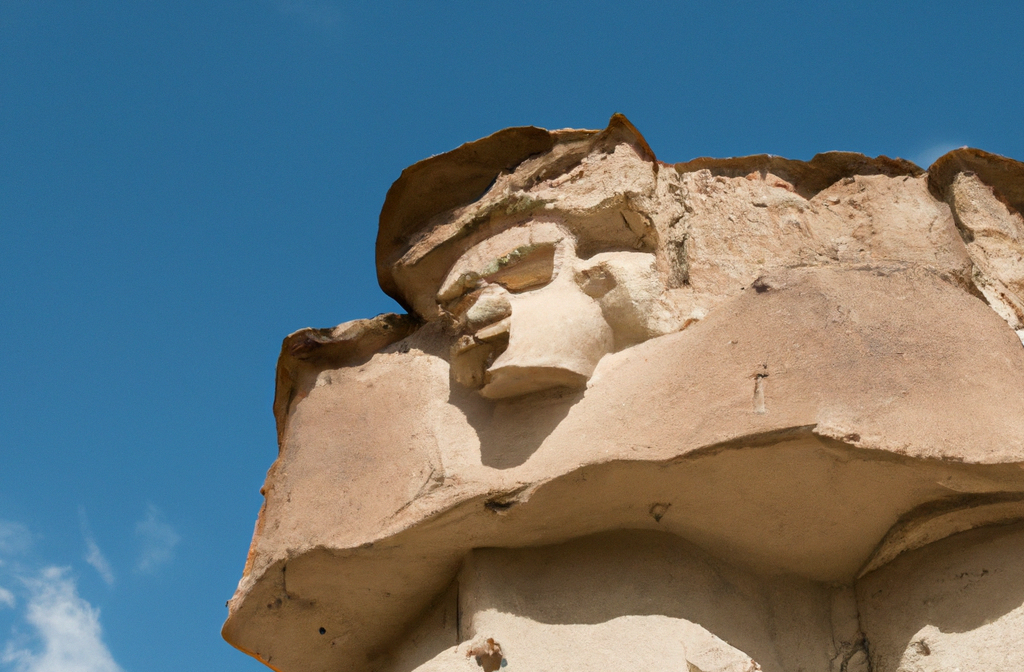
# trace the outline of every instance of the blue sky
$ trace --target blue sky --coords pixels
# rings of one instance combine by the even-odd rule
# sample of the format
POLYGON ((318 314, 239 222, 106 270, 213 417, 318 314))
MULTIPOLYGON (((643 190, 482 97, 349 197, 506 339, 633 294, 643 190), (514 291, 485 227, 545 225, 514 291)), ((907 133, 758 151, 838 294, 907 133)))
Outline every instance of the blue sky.
POLYGON ((222 0, 215 2, 0 0, 0 630, 0 672, 241 671, 266 669, 221 641, 218 632, 245 559, 266 470, 277 453, 271 406, 276 356, 283 336, 304 326, 328 326, 398 308, 376 287, 372 253, 378 213, 388 186, 408 164, 511 125, 602 128, 614 111, 628 115, 663 161, 765 152, 803 159, 833 148, 904 157, 926 164, 946 149, 967 144, 1024 160, 1024 2, 613 3, 491 2, 344 3, 327 0, 222 0))

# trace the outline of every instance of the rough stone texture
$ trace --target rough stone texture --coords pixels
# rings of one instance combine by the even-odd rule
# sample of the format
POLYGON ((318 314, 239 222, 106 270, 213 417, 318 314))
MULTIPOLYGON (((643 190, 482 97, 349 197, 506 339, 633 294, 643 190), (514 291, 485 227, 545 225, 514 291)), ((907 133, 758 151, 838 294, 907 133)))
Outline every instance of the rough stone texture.
POLYGON ((875 672, 954 670, 973 672, 1020 669, 1024 664, 1024 649, 1021 645, 1024 626, 1024 526, 1018 524, 980 528, 952 536, 905 555, 865 577, 858 586, 862 623, 871 644, 875 672))
POLYGON ((625 117, 615 116, 605 131, 510 129, 414 165, 392 186, 382 211, 376 258, 381 286, 411 311, 288 336, 279 359, 275 405, 281 454, 270 470, 249 556, 223 632, 229 642, 279 671, 587 670, 794 671, 999 670, 1021 667, 1024 479, 1024 165, 974 149, 954 150, 925 171, 904 160, 831 152, 805 162, 762 156, 662 164, 625 117))

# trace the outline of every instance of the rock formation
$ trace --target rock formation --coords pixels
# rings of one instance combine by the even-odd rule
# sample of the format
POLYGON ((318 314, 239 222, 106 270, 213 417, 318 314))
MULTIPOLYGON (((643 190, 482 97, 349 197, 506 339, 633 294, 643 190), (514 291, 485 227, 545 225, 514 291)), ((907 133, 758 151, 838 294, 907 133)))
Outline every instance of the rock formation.
POLYGON ((390 188, 381 214, 376 264, 381 287, 409 311, 288 335, 279 358, 275 404, 280 452, 268 475, 251 549, 222 634, 229 642, 280 672, 626 670, 810 672, 984 671, 1024 669, 1024 164, 977 150, 962 148, 942 157, 926 171, 904 160, 832 151, 802 162, 767 155, 661 164, 633 125, 617 114, 604 131, 508 129, 411 166, 390 188))

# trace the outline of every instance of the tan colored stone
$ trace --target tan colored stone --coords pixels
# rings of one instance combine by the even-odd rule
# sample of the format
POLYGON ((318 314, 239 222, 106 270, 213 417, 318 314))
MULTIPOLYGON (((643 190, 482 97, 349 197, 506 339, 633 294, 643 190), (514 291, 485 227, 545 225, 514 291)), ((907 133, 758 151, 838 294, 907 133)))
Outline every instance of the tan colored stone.
POLYGON ((985 527, 953 536, 907 554, 866 577, 858 586, 863 626, 871 644, 871 660, 873 672, 936 672, 952 670, 975 672, 1019 669, 1024 663, 1024 648, 1020 645, 1024 618, 1024 529, 1018 525, 985 527))
POLYGON ((990 306, 1016 330, 1024 329, 1024 221, 1019 213, 1008 209, 976 175, 960 173, 955 179, 950 192, 953 211, 975 266, 974 279, 990 306))
POLYGON ((250 555, 223 632, 228 641, 278 670, 412 670, 675 669, 721 671, 1015 669, 1016 610, 993 603, 996 591, 1016 596, 1017 537, 994 532, 1024 518, 1024 349, 1014 330, 1021 328, 1024 173, 1020 164, 972 150, 956 150, 925 173, 906 161, 830 152, 805 162, 762 156, 661 165, 634 127, 618 115, 604 132, 510 129, 413 166, 393 185, 382 213, 377 262, 382 287, 414 312, 292 334, 281 349, 275 404, 281 451, 269 473, 250 555), (999 569, 977 596, 947 587, 950 575, 981 561, 999 569), (959 605, 972 616, 945 630, 959 605))

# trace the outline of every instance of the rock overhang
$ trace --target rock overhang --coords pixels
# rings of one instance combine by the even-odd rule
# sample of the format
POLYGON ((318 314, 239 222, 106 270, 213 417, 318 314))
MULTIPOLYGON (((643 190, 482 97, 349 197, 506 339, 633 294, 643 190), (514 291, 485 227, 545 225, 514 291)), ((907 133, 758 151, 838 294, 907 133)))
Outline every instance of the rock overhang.
MULTIPOLYGON (((669 531, 719 554, 738 556, 764 573, 783 572, 822 582, 849 582, 881 557, 942 531, 1018 515, 1024 447, 1024 348, 985 303, 1004 279, 985 282, 962 238, 966 226, 951 197, 958 174, 980 175, 1012 222, 1019 218, 1021 163, 973 150, 954 150, 925 173, 907 161, 831 152, 802 163, 769 156, 695 160, 666 171, 627 120, 616 117, 605 132, 511 129, 409 168, 388 194, 377 245, 381 286, 419 316, 388 316, 290 335, 282 348, 275 405, 282 454, 271 470, 251 554, 223 633, 228 640, 276 669, 365 669, 449 585, 464 555, 474 548, 548 544, 591 533, 623 528, 669 531), (416 300, 389 269, 435 233, 420 259, 437 246, 446 260, 484 234, 458 229, 503 174, 511 191, 552 191, 591 154, 616 155, 646 183, 629 194, 612 184, 591 209, 571 205, 547 208, 566 219, 634 212, 675 279, 669 286, 691 310, 679 330, 604 357, 584 392, 559 392, 490 406, 453 385, 447 372, 447 335, 429 312, 439 270, 404 279, 428 287, 416 300), (741 261, 791 229, 811 241, 795 255, 781 249, 741 261), (749 242, 736 257, 714 237, 718 225, 749 242), (955 512, 904 532, 924 510, 944 505, 955 512), (533 418, 535 433, 509 424, 518 414, 533 418), (671 200, 679 207, 665 216, 658 209, 671 200), (773 527, 751 523, 769 512, 773 527), (716 207, 722 217, 700 227, 716 207), (449 193, 429 201, 440 183, 449 193), (756 487, 768 475, 772 488, 756 487)), ((528 217, 546 207, 541 198, 520 212, 528 217)), ((517 225, 504 211, 497 228, 517 225)))
MULTIPOLYGON (((323 434, 294 412, 268 498, 260 539, 253 540, 257 562, 234 601, 225 634, 262 659, 286 660, 279 643, 297 641, 322 652, 324 669, 370 659, 450 582, 463 555, 474 547, 537 545, 610 529, 645 528, 672 532, 718 554, 740 557, 768 572, 779 571, 827 582, 851 581, 900 515, 924 504, 970 492, 1018 492, 1024 453, 1024 352, 982 303, 933 274, 908 268, 858 270, 800 269, 770 275, 691 329, 637 346, 606 366, 553 432, 518 467, 502 469, 461 466, 424 444, 408 483, 386 482, 405 493, 372 517, 366 506, 379 482, 357 484, 342 470, 327 478, 322 456, 347 451, 363 469, 376 452, 368 437, 323 434), (766 413, 755 409, 756 377, 766 371, 766 413), (964 319, 991 326, 968 338, 958 331, 964 319), (929 305, 927 316, 901 314, 899 302, 929 305), (835 338, 819 336, 839 305, 848 317, 833 322, 835 338), (996 368, 1004 374, 968 384, 969 372, 996 368), (322 639, 318 628, 347 636, 322 639), (770 529, 756 516, 772 511, 770 529), (659 521, 651 512, 659 505, 666 507, 659 521), (623 427, 618 437, 602 427, 623 427)), ((337 406, 316 407, 332 393, 345 399, 378 388, 402 348, 369 359, 349 391, 342 380, 313 388, 300 404, 312 404, 310 418, 335 417, 337 406)), ((420 422, 388 442, 412 446, 414 434, 438 431, 420 422)), ((438 391, 445 387, 443 367, 428 368, 438 391)))

